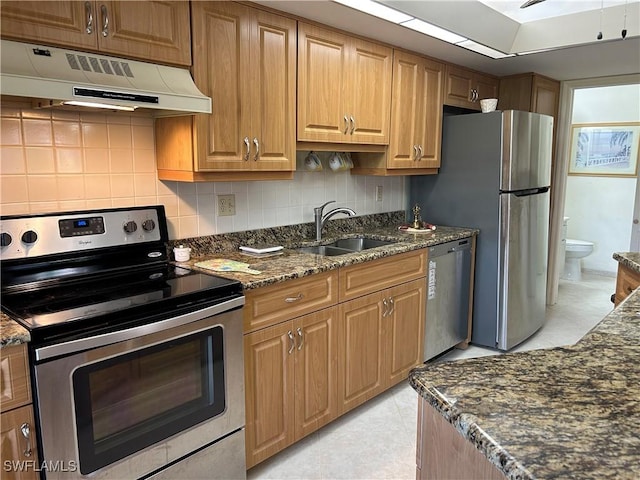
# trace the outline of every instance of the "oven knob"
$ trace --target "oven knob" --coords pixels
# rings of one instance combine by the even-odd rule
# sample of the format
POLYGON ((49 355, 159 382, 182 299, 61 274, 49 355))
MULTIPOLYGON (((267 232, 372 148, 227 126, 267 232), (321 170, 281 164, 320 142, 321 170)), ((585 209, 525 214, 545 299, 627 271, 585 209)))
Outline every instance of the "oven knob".
POLYGON ((149 232, 154 230, 156 225, 155 226, 155 222, 151 219, 146 219, 142 224, 142 226, 144 230, 149 232))
POLYGON ((0 245, 1 247, 5 247, 10 245, 12 241, 12 236, 8 233, 4 232, 0 234, 0 245))
POLYGON ((135 221, 127 221, 123 226, 124 231, 128 234, 134 233, 137 229, 137 225, 135 221))
POLYGON ((36 232, 32 230, 31 230, 24 232, 21 238, 23 243, 27 244, 31 244, 35 243, 38 237, 36 232))

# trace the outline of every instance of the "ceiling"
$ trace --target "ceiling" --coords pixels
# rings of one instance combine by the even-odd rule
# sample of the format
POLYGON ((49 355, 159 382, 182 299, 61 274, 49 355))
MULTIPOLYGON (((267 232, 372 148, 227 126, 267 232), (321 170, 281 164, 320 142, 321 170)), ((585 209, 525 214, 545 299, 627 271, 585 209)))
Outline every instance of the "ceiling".
POLYGON ((535 72, 559 80, 568 80, 640 73, 640 0, 547 0, 524 9, 518 8, 525 0, 433 0, 417 1, 377 0, 381 3, 497 50, 514 55, 506 58, 494 59, 420 33, 329 0, 268 0, 254 2, 347 31, 453 63, 500 76, 529 72, 535 72), (624 26, 628 32, 625 39, 620 38, 624 26), (598 32, 602 32, 603 39, 597 40, 598 32))

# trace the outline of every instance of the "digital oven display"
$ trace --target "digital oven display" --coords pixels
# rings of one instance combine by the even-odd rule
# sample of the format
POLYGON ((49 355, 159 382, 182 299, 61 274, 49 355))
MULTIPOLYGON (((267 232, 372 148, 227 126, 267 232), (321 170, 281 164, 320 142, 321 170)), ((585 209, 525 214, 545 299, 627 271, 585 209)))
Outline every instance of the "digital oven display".
POLYGON ((101 234, 105 233, 104 221, 104 217, 88 217, 84 218, 66 219, 59 220, 59 228, 61 238, 69 237, 90 235, 101 234))

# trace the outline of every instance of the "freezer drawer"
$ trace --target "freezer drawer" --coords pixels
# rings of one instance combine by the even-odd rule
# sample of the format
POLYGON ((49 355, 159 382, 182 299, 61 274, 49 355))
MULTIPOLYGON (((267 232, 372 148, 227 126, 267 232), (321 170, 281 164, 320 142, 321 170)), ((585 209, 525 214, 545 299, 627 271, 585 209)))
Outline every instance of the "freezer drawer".
POLYGON ((471 265, 471 239, 464 239, 434 246, 429 248, 428 264, 425 338, 425 350, 424 361, 428 360, 444 352, 464 340, 468 333, 468 325, 471 265))

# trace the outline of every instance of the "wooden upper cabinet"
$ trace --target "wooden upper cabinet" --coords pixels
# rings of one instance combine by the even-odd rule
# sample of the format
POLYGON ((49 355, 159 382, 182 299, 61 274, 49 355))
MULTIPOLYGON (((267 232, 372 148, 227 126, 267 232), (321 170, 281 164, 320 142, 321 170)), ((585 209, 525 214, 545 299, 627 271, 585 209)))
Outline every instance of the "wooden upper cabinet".
POLYGON ((195 83, 204 94, 212 98, 213 111, 211 115, 198 115, 187 119, 175 118, 157 119, 156 124, 156 147, 160 179, 194 181, 237 180, 291 178, 295 169, 296 49, 296 24, 295 20, 231 2, 199 2, 191 2, 193 24, 192 28, 194 57, 193 74, 195 83))
POLYGON ((534 73, 528 73, 526 74, 516 75, 504 77, 500 80, 499 103, 499 109, 504 110, 512 109, 527 111, 549 115, 557 119, 558 115, 560 88, 560 82, 534 73))
POLYGON ((191 66, 190 29, 190 15, 188 2, 180 1, 102 1, 96 3, 96 15, 99 20, 98 29, 98 48, 103 52, 146 60, 187 66, 191 66))
POLYGON ((388 144, 392 65, 392 48, 356 38, 334 31, 299 22, 298 33, 298 141, 332 142, 370 144, 388 144))
POLYGON ((144 1, 3 1, 0 6, 1 36, 10 39, 97 52, 107 55, 114 55, 161 63, 191 66, 189 2, 148 0, 144 1))
POLYGON ((400 51, 394 51, 391 129, 387 167, 393 169, 405 169, 438 168, 440 164, 440 153, 442 109, 442 80, 444 65, 426 58, 400 51))
POLYGON ((444 104, 476 110, 480 110, 479 100, 486 98, 498 98, 499 84, 499 80, 495 77, 478 73, 478 72, 447 64, 446 67, 444 90, 444 104))
POLYGON ((2 1, 0 5, 0 30, 3 38, 87 49, 96 50, 98 45, 94 2, 68 1, 2 1))

